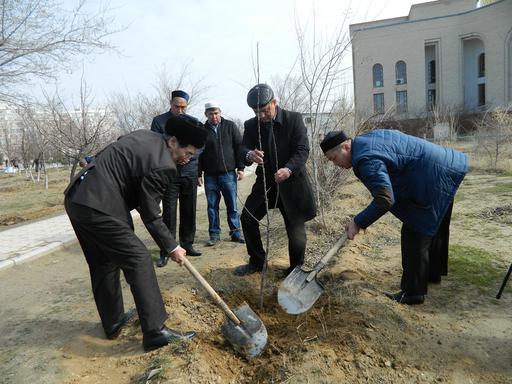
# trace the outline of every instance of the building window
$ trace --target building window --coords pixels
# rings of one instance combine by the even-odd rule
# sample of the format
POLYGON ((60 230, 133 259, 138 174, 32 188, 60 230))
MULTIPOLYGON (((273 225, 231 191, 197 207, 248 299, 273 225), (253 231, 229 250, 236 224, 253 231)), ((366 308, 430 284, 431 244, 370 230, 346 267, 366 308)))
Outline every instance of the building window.
POLYGON ((384 86, 383 79, 383 68, 381 64, 375 64, 373 67, 373 87, 375 88, 384 86))
POLYGON ((478 84, 478 106, 484 106, 485 104, 485 84, 478 84))
POLYGON ((374 112, 379 114, 384 113, 384 95, 383 93, 373 94, 374 108, 374 112))
POLYGON ((427 106, 428 110, 432 110, 435 108, 436 104, 436 90, 434 89, 429 89, 427 92, 427 106))
POLYGON ((407 111, 407 91, 399 91, 397 92, 396 93, 396 109, 397 113, 406 113, 407 111))
POLYGON ((436 64, 435 60, 431 60, 428 64, 428 75, 429 83, 432 84, 436 83, 436 64))
POLYGON ((406 64, 403 60, 397 62, 395 66, 396 78, 396 84, 405 84, 407 83, 406 64))
POLYGON ((485 53, 481 53, 478 57, 478 78, 485 77, 485 53))

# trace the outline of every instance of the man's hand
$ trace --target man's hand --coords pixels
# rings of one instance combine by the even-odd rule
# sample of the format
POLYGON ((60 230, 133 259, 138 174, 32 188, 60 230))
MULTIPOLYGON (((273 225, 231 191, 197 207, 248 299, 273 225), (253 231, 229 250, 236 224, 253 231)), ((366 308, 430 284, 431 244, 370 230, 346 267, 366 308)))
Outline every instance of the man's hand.
POLYGON ((240 181, 244 178, 244 172, 243 170, 241 171, 237 171, 237 180, 240 181))
POLYGON ((185 260, 186 260, 185 256, 187 251, 180 246, 178 246, 174 251, 169 254, 171 255, 169 255, 172 260, 181 266, 183 266, 185 260))
POLYGON ((264 152, 260 150, 256 149, 253 150, 248 152, 248 153, 247 157, 249 161, 254 162, 258 164, 262 164, 263 162, 264 156, 264 152))
POLYGON ((202 186, 203 184, 203 179, 200 175, 197 180, 198 186, 202 186))
POLYGON ((346 229, 348 239, 353 240, 355 236, 359 233, 360 229, 360 227, 356 224, 354 220, 352 219, 346 226, 345 231, 346 229))
POLYGON ((289 169, 287 168, 281 168, 274 174, 275 180, 275 182, 279 184, 288 179, 291 175, 291 173, 289 169))

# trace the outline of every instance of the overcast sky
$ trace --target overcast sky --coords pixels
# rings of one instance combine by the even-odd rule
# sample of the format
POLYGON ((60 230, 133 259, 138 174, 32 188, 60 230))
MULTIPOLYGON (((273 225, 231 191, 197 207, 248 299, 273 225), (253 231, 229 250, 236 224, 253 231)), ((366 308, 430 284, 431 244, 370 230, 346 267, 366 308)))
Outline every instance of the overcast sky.
MULTIPOLYGON (((270 82, 273 75, 285 76, 293 65, 297 54, 297 42, 294 25, 296 14, 301 23, 307 23, 314 5, 316 11, 317 29, 327 35, 339 25, 345 12, 349 12, 349 24, 407 15, 412 4, 426 1, 404 0, 259 0, 255 1, 235 0, 151 0, 147 1, 131 0, 109 0, 117 25, 128 25, 127 29, 111 37, 110 41, 121 51, 122 55, 108 53, 88 58, 74 72, 60 76, 59 86, 65 93, 77 95, 82 70, 99 104, 114 90, 122 90, 134 94, 139 91, 151 93, 156 80, 156 72, 164 65, 170 74, 178 72, 187 63, 191 78, 210 86, 206 99, 220 102, 226 115, 244 120, 253 115, 245 101, 247 92, 255 83, 253 60, 258 42, 260 55, 260 82, 270 82)), ((202 103, 188 112, 202 118, 202 103)), ((352 74, 348 72, 346 81, 351 89, 352 74)), ((347 66, 351 66, 351 53, 347 57, 347 66)))

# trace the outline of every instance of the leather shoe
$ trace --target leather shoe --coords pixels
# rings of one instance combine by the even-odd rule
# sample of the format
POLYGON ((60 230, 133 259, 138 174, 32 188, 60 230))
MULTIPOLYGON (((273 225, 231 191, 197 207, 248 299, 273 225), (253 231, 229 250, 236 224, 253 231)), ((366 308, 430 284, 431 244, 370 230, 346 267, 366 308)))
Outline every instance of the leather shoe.
POLYGON ((234 242, 243 244, 245 243, 245 239, 241 236, 233 236, 232 238, 231 236, 231 241, 234 242))
POLYGON ((386 292, 386 296, 392 300, 402 304, 410 305, 423 304, 424 302, 424 295, 419 294, 415 295, 411 295, 406 293, 406 292, 401 291, 395 294, 387 293, 386 292))
POLYGON ((186 251, 187 256, 201 256, 202 254, 202 253, 196 250, 192 247, 188 248, 183 247, 186 251))
POLYGON ((143 334, 143 346, 145 351, 150 351, 164 346, 168 344, 173 341, 188 341, 197 335, 194 331, 181 332, 168 328, 164 325, 159 331, 155 331, 147 332, 143 334))
POLYGON ((210 237, 208 241, 204 244, 207 246, 213 246, 218 242, 221 240, 219 238, 211 237, 210 237))
POLYGON ((105 329, 105 333, 107 338, 112 340, 118 337, 122 329, 130 319, 132 319, 136 314, 137 313, 135 308, 132 308, 124 314, 122 318, 117 322, 112 325, 109 329, 105 329))
POLYGON ((249 263, 244 265, 239 266, 234 269, 234 274, 237 276, 244 276, 252 274, 257 272, 261 272, 263 268, 258 268, 249 263))
POLYGON ((169 258, 165 256, 160 256, 160 258, 157 263, 157 267, 163 267, 167 265, 168 261, 169 258))

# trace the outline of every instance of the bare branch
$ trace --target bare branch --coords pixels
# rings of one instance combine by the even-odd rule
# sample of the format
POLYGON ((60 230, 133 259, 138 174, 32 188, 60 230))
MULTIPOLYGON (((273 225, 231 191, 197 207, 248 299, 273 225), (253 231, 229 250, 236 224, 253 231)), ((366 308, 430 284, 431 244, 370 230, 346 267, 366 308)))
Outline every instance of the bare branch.
POLYGON ((102 6, 96 13, 88 13, 84 10, 87 0, 80 0, 74 9, 67 11, 57 2, 53 0, 3 0, 1 4, 0 41, 0 101, 12 102, 20 99, 20 95, 16 88, 21 84, 25 84, 35 77, 46 78, 54 77, 57 71, 71 68, 77 56, 98 52, 115 49, 106 39, 115 33, 119 32, 122 28, 116 29, 112 27, 114 20, 108 8, 102 6))

